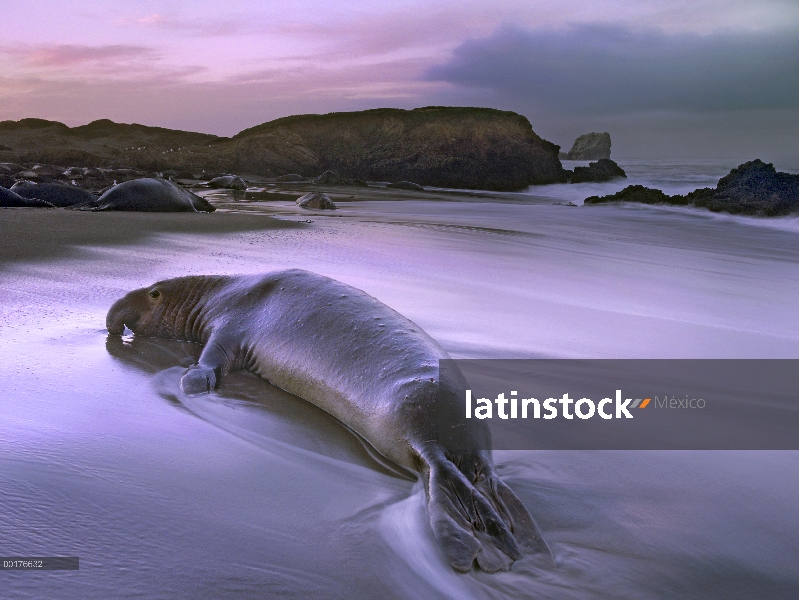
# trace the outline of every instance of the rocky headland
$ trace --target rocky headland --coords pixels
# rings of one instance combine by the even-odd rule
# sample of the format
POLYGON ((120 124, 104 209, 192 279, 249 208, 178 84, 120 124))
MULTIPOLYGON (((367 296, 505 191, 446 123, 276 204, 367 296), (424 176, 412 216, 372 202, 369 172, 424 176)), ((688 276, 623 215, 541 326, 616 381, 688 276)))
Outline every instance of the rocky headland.
POLYGON ((566 175, 557 156, 559 147, 537 136, 527 118, 512 112, 482 108, 428 107, 413 110, 383 109, 320 115, 300 115, 278 119, 243 131, 232 138, 101 120, 71 128, 58 122, 35 119, 0 122, 0 148, 0 174, 39 182, 59 179, 89 189, 137 175, 205 176, 244 173, 267 177, 312 178, 331 170, 342 182, 379 181, 409 181, 424 186, 495 190, 520 190, 530 185, 565 182, 566 175))
POLYGON ((670 196, 659 190, 637 185, 629 186, 615 194, 601 197, 593 196, 585 199, 584 203, 588 205, 617 202, 632 202, 653 204, 687 205, 709 209, 714 212, 763 216, 782 216, 799 212, 799 175, 781 172, 777 172, 773 165, 757 159, 740 165, 720 180, 715 188, 701 188, 687 194, 670 196))

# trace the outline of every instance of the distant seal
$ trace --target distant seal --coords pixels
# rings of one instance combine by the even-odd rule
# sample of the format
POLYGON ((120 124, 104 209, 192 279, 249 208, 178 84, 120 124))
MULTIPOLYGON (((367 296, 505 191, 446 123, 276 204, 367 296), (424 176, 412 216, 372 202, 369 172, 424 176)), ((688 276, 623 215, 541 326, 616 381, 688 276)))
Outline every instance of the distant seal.
POLYGON ((299 207, 308 209, 335 210, 337 208, 334 202, 325 194, 318 192, 309 192, 298 198, 295 202, 299 207))
POLYGON ((41 208, 53 208, 54 205, 46 201, 33 198, 26 198, 10 190, 0 186, 0 207, 5 208, 18 207, 41 208))
POLYGON ((208 182, 208 186, 214 188, 218 188, 240 190, 242 191, 247 189, 247 184, 243 179, 237 176, 232 176, 228 175, 228 176, 215 177, 208 182))
POLYGON ((60 207, 66 207, 94 201, 97 198, 89 192, 74 186, 70 186, 56 183, 37 183, 29 181, 21 181, 16 183, 12 186, 11 190, 24 197, 29 198, 37 198, 49 202, 55 206, 60 207))
POLYGON ((275 178, 275 182, 295 182, 302 181, 305 179, 302 175, 294 173, 283 175, 275 178))
POLYGON ((409 190, 424 191, 424 187, 420 185, 413 182, 405 181, 398 181, 400 182, 388 183, 386 186, 387 188, 409 190))
POLYGON ((131 211, 154 212, 212 212, 216 209, 204 199, 167 180, 148 178, 142 178, 124 182, 114 186, 102 194, 99 199, 85 205, 80 205, 81 209, 100 211, 131 211))
POLYGON ((463 572, 471 569, 475 560, 482 569, 491 572, 505 568, 528 552, 549 551, 528 510, 498 477, 491 457, 489 432, 482 421, 460 419, 462 439, 472 449, 454 449, 439 437, 438 415, 449 415, 454 423, 462 412, 462 398, 438 393, 439 359, 448 358, 446 352, 415 324, 359 289, 301 269, 254 276, 190 276, 166 280, 128 293, 109 309, 106 326, 110 334, 122 334, 126 325, 134 334, 198 342, 205 345, 198 362, 183 374, 180 385, 186 393, 210 392, 231 369, 247 369, 330 413, 365 438, 385 457, 420 474, 426 486, 430 521, 435 536, 452 567, 463 572))

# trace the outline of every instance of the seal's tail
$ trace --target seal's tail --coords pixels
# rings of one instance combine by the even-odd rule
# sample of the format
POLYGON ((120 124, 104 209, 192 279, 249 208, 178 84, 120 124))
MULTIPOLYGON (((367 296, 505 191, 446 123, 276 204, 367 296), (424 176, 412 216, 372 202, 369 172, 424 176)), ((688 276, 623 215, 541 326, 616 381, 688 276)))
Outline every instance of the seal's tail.
POLYGON ((505 569, 526 553, 545 552, 552 555, 531 515, 512 491, 494 474, 480 478, 473 485, 451 461, 443 461, 430 467, 427 483, 428 505, 433 532, 447 559, 455 569, 464 572, 471 569, 475 560, 483 571, 494 572, 505 569))

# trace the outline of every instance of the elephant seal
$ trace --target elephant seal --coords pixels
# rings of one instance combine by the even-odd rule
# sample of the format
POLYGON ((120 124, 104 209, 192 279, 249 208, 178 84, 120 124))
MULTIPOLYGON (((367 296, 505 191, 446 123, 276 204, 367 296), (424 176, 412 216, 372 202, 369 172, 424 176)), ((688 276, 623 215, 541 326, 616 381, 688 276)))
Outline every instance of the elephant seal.
POLYGON ((334 202, 325 194, 318 192, 309 192, 298 198, 295 202, 299 207, 307 209, 334 210, 337 208, 334 202))
POLYGON ((114 186, 103 193, 100 198, 92 202, 74 206, 83 210, 108 211, 177 212, 212 212, 216 209, 205 200, 175 184, 163 179, 141 178, 124 182, 114 186))
POLYGON ((231 189, 243 191, 247 189, 247 184, 243 179, 237 176, 227 176, 215 177, 208 182, 208 186, 214 188, 231 189))
POLYGON ((48 202, 57 207, 67 207, 94 201, 97 198, 89 192, 76 187, 55 183, 37 183, 29 181, 21 181, 16 183, 12 186, 11 190, 26 198, 37 198, 48 202))
POLYGON ((48 208, 52 208, 55 206, 49 202, 35 198, 26 198, 13 191, 0 186, 0 207, 6 208, 13 207, 48 208))
POLYGON ((183 374, 180 387, 189 394, 212 391, 220 380, 233 369, 246 369, 325 410, 370 442, 377 451, 396 463, 419 474, 425 483, 431 528, 447 559, 456 570, 469 571, 475 562, 488 573, 504 569, 527 552, 550 552, 533 519, 516 495, 498 478, 490 452, 490 433, 483 421, 462 419, 462 401, 452 393, 439 394, 439 360, 449 358, 445 351, 415 324, 361 290, 317 274, 297 269, 255 276, 192 276, 170 279, 131 292, 113 304, 108 313, 106 325, 110 334, 122 334, 127 326, 136 336, 152 336, 202 343, 204 347, 198 362, 183 374), (440 414, 457 423, 461 443, 454 449, 440 436, 440 414))
POLYGON ((424 187, 420 185, 413 182, 407 181, 398 181, 400 182, 388 183, 385 188, 396 189, 411 190, 420 191, 424 191, 424 187))
POLYGON ((302 181, 305 179, 302 175, 294 173, 283 175, 275 178, 275 182, 295 182, 302 181))

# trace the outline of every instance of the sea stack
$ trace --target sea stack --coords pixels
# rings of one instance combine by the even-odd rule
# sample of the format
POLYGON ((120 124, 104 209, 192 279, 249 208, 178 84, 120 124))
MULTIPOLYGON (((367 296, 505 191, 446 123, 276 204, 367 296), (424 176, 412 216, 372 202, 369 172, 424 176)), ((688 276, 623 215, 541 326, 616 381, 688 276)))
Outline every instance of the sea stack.
POLYGON ((611 141, 610 134, 606 132, 599 133, 593 132, 578 137, 575 141, 568 153, 561 153, 559 158, 570 160, 590 160, 609 159, 611 154, 611 141))

